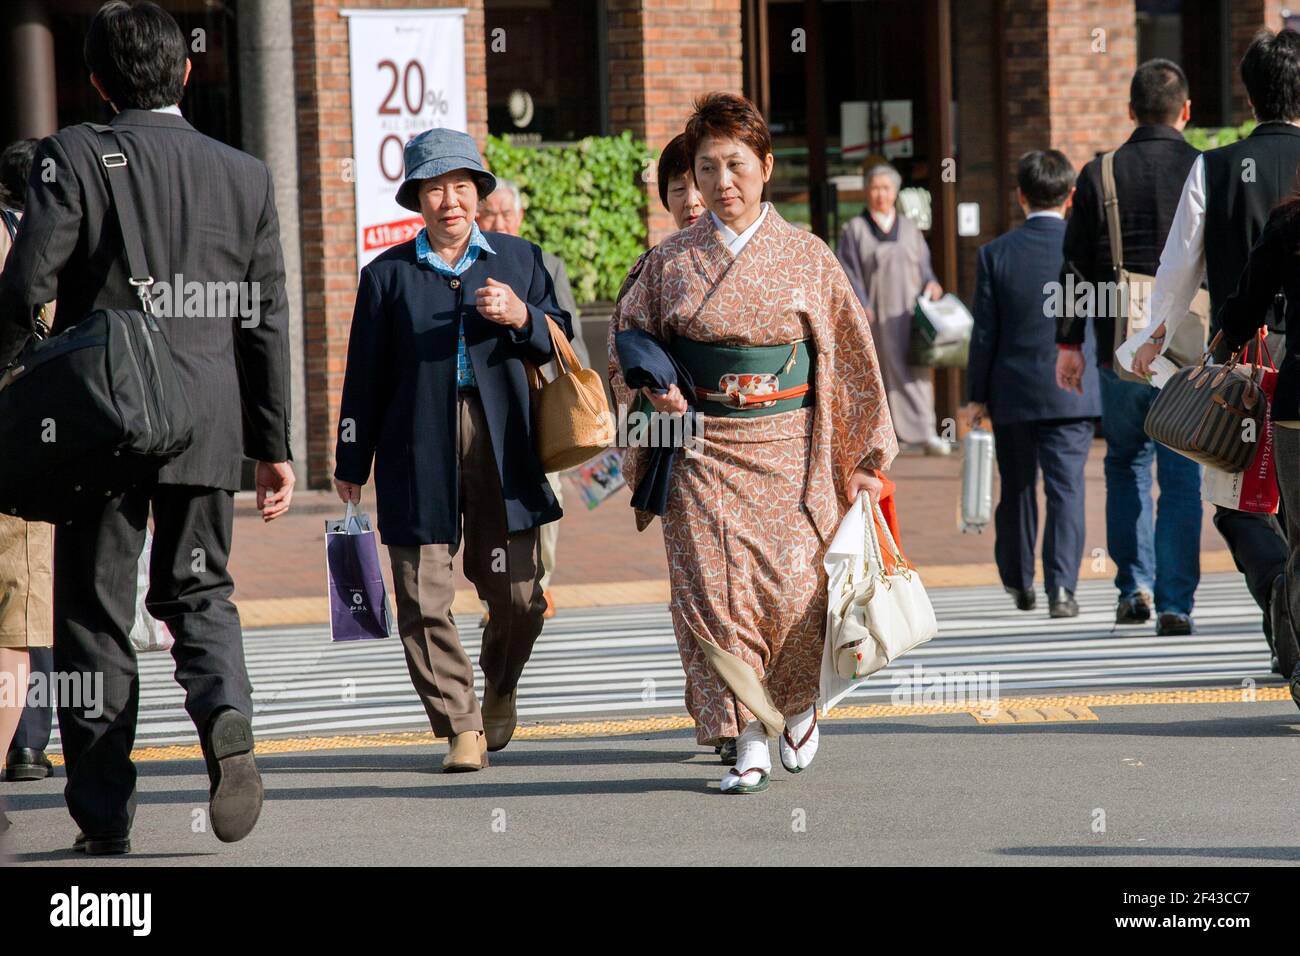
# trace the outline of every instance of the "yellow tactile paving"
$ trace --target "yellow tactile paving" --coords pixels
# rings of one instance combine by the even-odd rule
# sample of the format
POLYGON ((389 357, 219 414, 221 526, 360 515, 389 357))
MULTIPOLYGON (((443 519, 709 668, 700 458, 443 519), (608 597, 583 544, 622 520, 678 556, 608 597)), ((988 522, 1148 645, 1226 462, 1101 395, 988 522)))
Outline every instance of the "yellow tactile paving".
MULTIPOLYGON (((1142 705, 1274 702, 1291 700, 1286 687, 1266 687, 1249 689, 1226 688, 1043 697, 1008 698, 999 701, 996 714, 990 706, 970 703, 876 704, 837 707, 820 719, 826 721, 966 713, 981 723, 1045 722, 1059 720, 1100 720, 1091 708, 1142 705), (1037 720, 998 720, 995 716, 1004 712, 1041 714, 1037 720)), ((526 740, 636 735, 693 728, 693 720, 684 714, 615 720, 521 725, 514 738, 526 740)), ((258 754, 278 754, 330 750, 433 745, 442 742, 428 732, 406 732, 258 740, 258 754)), ((195 745, 139 748, 131 753, 135 761, 201 759, 201 749, 195 745)), ((51 754, 51 761, 62 765, 62 755, 51 754)))
POLYGON ((978 724, 1015 724, 1072 721, 1096 721, 1100 719, 1091 708, 1082 706, 1069 706, 1065 707, 1023 707, 992 709, 986 712, 976 711, 971 713, 978 724))
MULTIPOLYGON (((627 581, 574 585, 556 585, 550 590, 559 608, 584 608, 639 604, 667 604, 669 597, 669 582, 665 579, 643 579, 627 581)), ((326 597, 321 596, 236 600, 245 627, 260 627, 328 624, 329 609, 326 597)), ((995 564, 990 562, 952 565, 927 565, 920 568, 926 586, 932 588, 995 585, 1000 581, 995 564)), ((1223 550, 1201 552, 1201 570, 1203 574, 1236 571, 1231 555, 1223 550)), ((481 605, 473 589, 459 589, 456 593, 452 608, 453 613, 466 616, 481 614, 481 605)), ((1081 579, 1112 579, 1116 569, 1108 560, 1101 570, 1086 556, 1080 571, 1081 579)))

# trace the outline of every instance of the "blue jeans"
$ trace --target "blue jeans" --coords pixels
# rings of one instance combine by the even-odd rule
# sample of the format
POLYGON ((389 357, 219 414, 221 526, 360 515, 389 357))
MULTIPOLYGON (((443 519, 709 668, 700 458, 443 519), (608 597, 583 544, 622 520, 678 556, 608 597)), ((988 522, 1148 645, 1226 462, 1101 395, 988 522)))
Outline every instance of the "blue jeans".
POLYGON ((1123 599, 1144 591, 1153 594, 1156 613, 1171 612, 1190 614, 1200 573, 1199 552, 1203 508, 1200 495, 1201 465, 1149 439, 1142 426, 1157 390, 1148 385, 1121 380, 1110 368, 1100 368, 1099 375, 1103 414, 1102 422, 1107 448, 1105 460, 1107 546, 1118 570, 1114 581, 1123 599), (1160 491, 1158 510, 1152 499, 1152 466, 1155 462, 1160 491))

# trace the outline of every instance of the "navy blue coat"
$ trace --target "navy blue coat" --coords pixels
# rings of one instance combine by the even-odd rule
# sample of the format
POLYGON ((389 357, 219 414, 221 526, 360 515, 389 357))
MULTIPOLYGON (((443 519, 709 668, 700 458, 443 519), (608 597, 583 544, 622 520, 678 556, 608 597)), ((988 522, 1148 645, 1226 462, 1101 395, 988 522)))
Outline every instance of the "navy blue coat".
POLYGON ((1100 413, 1099 384, 1094 359, 1095 347, 1091 323, 1084 343, 1085 371, 1082 395, 1059 388, 1054 377, 1058 351, 1055 339, 1057 322, 1047 302, 1053 287, 1059 287, 1066 222, 1059 218, 1041 215, 982 246, 978 253, 977 286, 972 308, 974 323, 967 372, 968 399, 985 404, 994 425, 1041 420, 1098 417, 1100 413))
POLYGON ((459 319, 463 317, 468 352, 477 381, 502 488, 508 529, 512 534, 558 519, 562 514, 535 450, 525 359, 540 364, 554 357, 545 315, 549 313, 572 338, 571 317, 556 303, 552 281, 543 265, 541 249, 526 240, 499 233, 485 233, 494 253, 481 252, 453 290, 451 280, 416 260, 414 239, 388 250, 362 269, 351 328, 337 442, 335 478, 364 485, 374 460, 377 524, 383 543, 407 546, 459 542, 457 356, 459 319), (474 307, 474 293, 490 278, 508 284, 527 306, 530 322, 516 331, 483 318, 474 307))

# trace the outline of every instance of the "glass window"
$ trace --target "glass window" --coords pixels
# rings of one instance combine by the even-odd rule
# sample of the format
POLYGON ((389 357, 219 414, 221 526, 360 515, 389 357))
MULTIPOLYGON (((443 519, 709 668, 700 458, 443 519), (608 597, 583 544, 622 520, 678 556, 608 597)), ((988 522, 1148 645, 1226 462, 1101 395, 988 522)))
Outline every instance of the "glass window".
MULTIPOLYGON (((188 121, 199 131, 238 148, 241 144, 238 90, 235 9, 234 0, 168 0, 164 7, 176 19, 191 47, 192 72, 180 107, 188 121)), ((102 0, 61 0, 50 4, 57 80, 58 123, 60 127, 87 121, 108 122, 113 113, 90 84, 83 53, 85 35, 96 10, 102 5, 102 0)))
POLYGON ((488 107, 488 128, 492 134, 565 142, 602 133, 600 35, 603 27, 597 0, 485 0, 488 107))

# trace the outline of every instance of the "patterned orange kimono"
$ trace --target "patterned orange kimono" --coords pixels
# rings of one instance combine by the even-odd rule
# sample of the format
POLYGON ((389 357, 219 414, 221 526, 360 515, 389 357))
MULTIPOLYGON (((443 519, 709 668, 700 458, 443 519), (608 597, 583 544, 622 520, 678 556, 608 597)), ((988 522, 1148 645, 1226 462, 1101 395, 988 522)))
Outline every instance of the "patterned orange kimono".
MULTIPOLYGON (((763 417, 704 416, 691 454, 676 453, 664 523, 674 628, 686 675, 686 701, 703 745, 736 735, 755 716, 775 735, 784 727, 784 717, 807 709, 817 699, 827 603, 822 556, 845 510, 842 490, 856 466, 886 469, 898 451, 867 319, 838 261, 823 241, 790 225, 770 207, 762 224, 734 259, 707 215, 650 251, 616 308, 610 335, 611 380, 617 401, 631 409, 635 398, 620 376, 612 335, 623 328, 638 327, 668 343, 674 335, 729 345, 771 346, 807 339, 816 355, 815 405, 763 417)), ((646 448, 627 449, 623 471, 633 489, 644 472, 646 448)))

